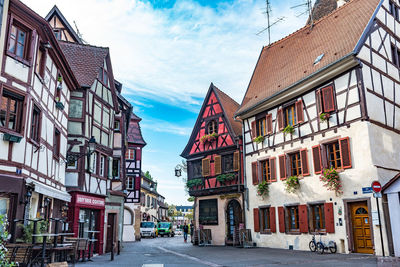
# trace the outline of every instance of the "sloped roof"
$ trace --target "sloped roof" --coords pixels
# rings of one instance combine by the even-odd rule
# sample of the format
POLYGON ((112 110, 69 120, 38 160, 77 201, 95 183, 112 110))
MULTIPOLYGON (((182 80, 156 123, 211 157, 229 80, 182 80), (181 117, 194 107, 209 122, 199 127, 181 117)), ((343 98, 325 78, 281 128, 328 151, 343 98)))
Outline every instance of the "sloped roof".
POLYGON ((143 138, 141 130, 139 123, 142 120, 137 115, 132 112, 130 121, 127 133, 127 139, 128 143, 130 143, 142 145, 146 145, 146 143, 143 138))
POLYGON ((241 123, 237 121, 235 121, 234 116, 234 115, 236 111, 239 107, 240 106, 238 103, 225 93, 219 89, 215 86, 214 87, 215 91, 218 97, 225 112, 225 114, 230 123, 235 134, 238 136, 242 135, 242 132, 241 123))
POLYGON ((263 48, 253 74, 245 95, 242 101, 240 108, 237 112, 239 115, 288 87, 352 53, 356 47, 366 27, 379 3, 379 0, 351 0, 349 3, 345 4, 328 15, 319 20, 314 22, 312 29, 308 25, 288 36, 270 45, 263 48), (314 60, 323 53, 324 55, 319 64, 314 65, 314 60))
POLYGON ((108 48, 93 46, 61 41, 59 41, 60 46, 67 59, 67 60, 77 79, 81 87, 90 87, 98 76, 99 69, 103 66, 105 59, 109 52, 108 48))

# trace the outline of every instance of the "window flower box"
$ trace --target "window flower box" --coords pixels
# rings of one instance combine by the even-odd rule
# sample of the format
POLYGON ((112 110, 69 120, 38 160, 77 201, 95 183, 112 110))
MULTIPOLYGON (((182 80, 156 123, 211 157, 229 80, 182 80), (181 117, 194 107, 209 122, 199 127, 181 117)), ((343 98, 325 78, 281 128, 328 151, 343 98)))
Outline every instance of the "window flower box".
POLYGON ((22 136, 16 135, 9 133, 4 133, 3 136, 3 140, 6 141, 18 143, 22 140, 22 136))
POLYGON ((215 133, 205 135, 200 138, 200 142, 203 143, 215 141, 218 136, 218 134, 214 132, 215 133))
POLYGON ((264 136, 260 135, 260 136, 253 138, 253 140, 252 141, 258 144, 262 143, 265 139, 264 136))

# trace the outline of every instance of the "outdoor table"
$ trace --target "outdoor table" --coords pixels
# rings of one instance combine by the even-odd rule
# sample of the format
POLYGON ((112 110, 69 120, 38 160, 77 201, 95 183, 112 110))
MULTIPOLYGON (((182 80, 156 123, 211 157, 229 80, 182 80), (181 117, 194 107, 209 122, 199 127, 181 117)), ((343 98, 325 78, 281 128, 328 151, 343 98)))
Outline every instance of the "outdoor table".
POLYGON ((89 235, 89 252, 88 259, 86 260, 91 261, 93 261, 89 258, 91 257, 92 247, 92 243, 97 241, 98 240, 93 238, 93 234, 100 233, 100 231, 90 230, 86 230, 88 231, 84 231, 87 232, 89 235))
MULTIPOLYGON (((42 250, 42 256, 41 267, 44 267, 45 257, 46 245, 47 237, 53 237, 57 238, 58 236, 73 235, 73 233, 64 233, 54 234, 45 233, 41 234, 33 234, 32 237, 43 237, 42 250)), ((52 251, 51 260, 52 262, 54 259, 54 251, 52 251)))

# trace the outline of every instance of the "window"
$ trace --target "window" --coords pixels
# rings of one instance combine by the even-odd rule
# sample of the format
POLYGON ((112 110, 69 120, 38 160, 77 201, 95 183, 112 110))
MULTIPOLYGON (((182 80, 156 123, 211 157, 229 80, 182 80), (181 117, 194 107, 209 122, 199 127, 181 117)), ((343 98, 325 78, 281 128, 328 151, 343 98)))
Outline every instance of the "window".
POLYGON ((74 157, 67 157, 67 169, 76 169, 77 167, 77 162, 78 162, 76 158, 74 157))
POLYGON ((265 160, 260 162, 261 177, 262 181, 270 181, 271 173, 270 167, 270 163, 269 160, 265 160))
POLYGON ((260 119, 259 118, 256 122, 257 126, 257 136, 265 136, 266 134, 266 119, 265 117, 260 119))
POLYGON ((120 121, 119 120, 115 120, 114 123, 114 131, 120 131, 120 121))
POLYGON ((38 143, 39 143, 40 139, 40 110, 35 104, 33 107, 33 111, 32 115, 30 137, 32 140, 38 143))
POLYGON ((339 143, 337 140, 336 142, 328 144, 326 144, 326 148, 328 163, 328 168, 333 168, 337 169, 341 168, 341 157, 340 152, 339 143))
POLYGON ((325 219, 324 208, 324 204, 318 204, 314 205, 310 205, 310 208, 312 216, 312 225, 311 225, 313 230, 317 231, 325 229, 325 219))
POLYGON ((108 76, 107 71, 103 68, 102 67, 99 71, 99 79, 102 83, 108 87, 108 76))
POLYGON ((150 196, 147 196, 147 207, 150 207, 150 196))
POLYGON ((400 51, 392 42, 391 47, 392 63, 398 67, 400 67, 400 51))
POLYGON ((229 155, 225 155, 222 157, 222 161, 223 171, 224 173, 228 172, 232 172, 234 170, 233 167, 233 154, 227 154, 229 155))
POLYGON ((19 133, 21 129, 22 119, 22 110, 24 97, 18 95, 8 91, 4 90, 3 93, 0 105, 0 126, 14 131, 19 133))
POLYGON ((264 208, 260 208, 260 228, 261 231, 270 231, 271 227, 270 220, 270 208, 268 207, 264 208))
POLYGON ((335 111, 335 105, 334 94, 333 85, 329 85, 329 86, 323 88, 316 91, 317 108, 319 114, 323 113, 327 113, 335 111))
POLYGON ((60 154, 60 141, 61 135, 59 130, 57 129, 56 128, 54 133, 53 148, 53 155, 57 158, 59 158, 60 154))
POLYGON ((127 189, 130 190, 134 190, 134 177, 130 176, 127 176, 127 189))
POLYGON ((90 172, 93 172, 91 173, 97 174, 97 154, 96 152, 92 154, 91 157, 90 172))
POLYGON ((298 231, 299 229, 299 217, 298 206, 293 206, 291 207, 287 207, 288 221, 289 230, 292 231, 298 231))
POLYGON ((350 141, 348 137, 345 137, 332 142, 326 143, 327 144, 317 145, 312 147, 312 151, 314 164, 314 169, 316 174, 320 174, 324 169, 332 168, 339 169, 346 169, 352 167, 351 158, 350 145, 350 141))
POLYGON ((43 48, 39 48, 37 52, 36 64, 35 65, 35 71, 39 76, 43 78, 44 76, 45 65, 46 59, 46 52, 43 48))
POLYGON ((28 45, 27 45, 29 41, 28 35, 28 31, 19 26, 12 24, 9 39, 8 52, 13 55, 19 58, 23 59, 27 59, 28 49, 28 45))
POLYGON ((192 169, 193 173, 193 178, 198 178, 202 177, 202 162, 199 160, 191 162, 192 169))
POLYGON ((218 225, 218 214, 217 199, 210 199, 206 200, 200 200, 199 203, 199 223, 205 225, 218 225))
POLYGON ((127 149, 126 152, 125 156, 127 160, 135 160, 136 156, 136 150, 134 149, 127 149))
POLYGON ((213 121, 208 122, 206 130, 207 132, 207 134, 217 133, 217 122, 215 120, 211 120, 213 121))
POLYGON ((389 11, 392 16, 397 20, 399 20, 399 9, 396 4, 392 1, 389 1, 389 11))
POLYGON ((54 29, 54 34, 57 40, 61 40, 61 33, 60 29, 54 29))
POLYGON ((298 176, 302 175, 301 163, 300 152, 295 152, 297 153, 289 154, 290 170, 291 177, 292 176, 298 176))
POLYGON ((293 105, 290 106, 284 109, 285 117, 285 122, 286 127, 288 125, 294 126, 295 125, 297 120, 296 121, 296 117, 295 106, 293 105))
POLYGON ((104 156, 100 156, 100 176, 103 177, 104 177, 105 169, 105 158, 104 156))
POLYGON ((120 169, 120 160, 114 158, 112 164, 112 175, 113 179, 119 179, 120 169))

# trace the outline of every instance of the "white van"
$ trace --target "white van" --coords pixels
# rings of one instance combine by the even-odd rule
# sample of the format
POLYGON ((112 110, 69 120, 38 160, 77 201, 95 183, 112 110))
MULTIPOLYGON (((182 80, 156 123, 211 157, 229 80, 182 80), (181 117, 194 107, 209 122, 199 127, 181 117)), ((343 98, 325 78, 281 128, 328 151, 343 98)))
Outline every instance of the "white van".
POLYGON ((155 222, 147 221, 142 221, 140 225, 140 233, 141 237, 151 237, 155 238, 157 235, 156 230, 157 230, 155 222))

